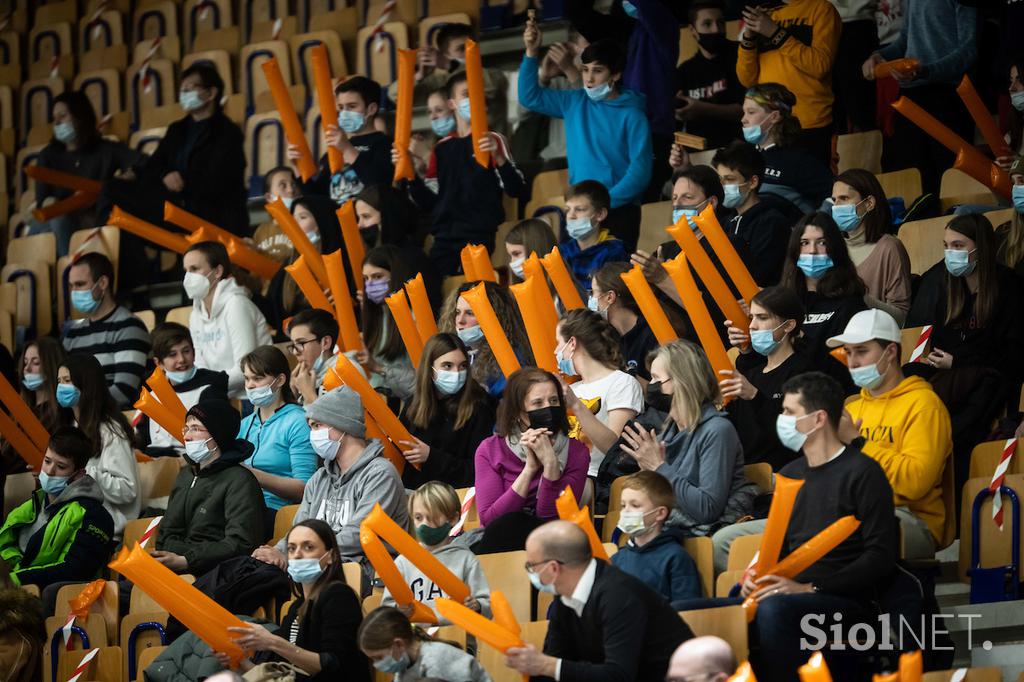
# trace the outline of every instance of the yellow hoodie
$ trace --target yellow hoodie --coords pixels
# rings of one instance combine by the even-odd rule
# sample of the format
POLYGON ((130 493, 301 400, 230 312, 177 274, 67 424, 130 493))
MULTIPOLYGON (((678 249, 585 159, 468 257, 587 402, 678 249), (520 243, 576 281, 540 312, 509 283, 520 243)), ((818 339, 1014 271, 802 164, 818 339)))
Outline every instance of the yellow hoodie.
POLYGON ((942 483, 944 467, 952 465, 952 442, 950 417, 947 409, 928 383, 917 376, 905 377, 894 389, 876 397, 863 388, 858 399, 846 406, 855 423, 861 419, 860 432, 865 441, 863 452, 877 461, 883 469, 893 489, 895 506, 906 506, 928 526, 937 543, 942 539, 946 512, 942 499, 942 483))
POLYGON ((796 97, 795 115, 805 129, 820 128, 832 122, 833 95, 831 74, 841 30, 841 17, 828 0, 792 0, 771 11, 771 19, 781 27, 777 34, 769 38, 759 37, 756 49, 741 48, 738 53, 737 74, 739 80, 746 88, 761 83, 778 83, 787 87, 796 97))

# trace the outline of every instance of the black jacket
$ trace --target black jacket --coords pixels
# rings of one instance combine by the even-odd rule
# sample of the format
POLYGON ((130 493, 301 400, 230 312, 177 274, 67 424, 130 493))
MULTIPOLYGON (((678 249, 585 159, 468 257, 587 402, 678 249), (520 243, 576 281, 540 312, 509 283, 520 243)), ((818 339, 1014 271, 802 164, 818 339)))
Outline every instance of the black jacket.
POLYGON ((155 548, 183 555, 188 563, 188 572, 199 575, 230 558, 249 555, 266 537, 263 527, 265 508, 262 490, 254 475, 240 464, 253 452, 252 443, 237 439, 217 460, 204 469, 189 465, 181 470, 169 498, 168 507, 158 531, 155 548))
POLYGON ((554 601, 555 609, 549 625, 543 649, 545 654, 562 659, 560 682, 630 682, 634 680, 663 680, 671 657, 678 645, 694 636, 689 627, 661 596, 641 581, 600 560, 596 560, 596 574, 591 592, 580 617, 559 598, 554 601))
POLYGON ((743 214, 736 214, 725 228, 730 235, 738 237, 746 244, 752 257, 748 263, 752 276, 761 287, 772 286, 778 283, 786 256, 786 251, 792 227, 799 218, 793 219, 782 210, 778 204, 783 203, 793 205, 779 197, 767 195, 743 214))
POLYGON ((408 489, 415 489, 424 483, 434 480, 442 481, 456 488, 474 486, 475 470, 474 459, 477 448, 482 441, 494 434, 495 408, 489 396, 476 405, 473 414, 461 429, 454 429, 456 418, 454 412, 457 398, 442 401, 442 408, 424 430, 411 423, 404 409, 400 420, 409 428, 410 434, 431 446, 430 455, 420 471, 410 465, 406 466, 402 474, 403 485, 408 489))
POLYGON ((140 168, 139 178, 146 183, 163 187, 163 176, 177 170, 184 178, 184 189, 181 195, 183 208, 208 220, 214 224, 239 236, 249 236, 246 202, 244 136, 238 126, 224 115, 222 111, 217 111, 208 120, 197 122, 189 115, 171 124, 154 153, 140 168))

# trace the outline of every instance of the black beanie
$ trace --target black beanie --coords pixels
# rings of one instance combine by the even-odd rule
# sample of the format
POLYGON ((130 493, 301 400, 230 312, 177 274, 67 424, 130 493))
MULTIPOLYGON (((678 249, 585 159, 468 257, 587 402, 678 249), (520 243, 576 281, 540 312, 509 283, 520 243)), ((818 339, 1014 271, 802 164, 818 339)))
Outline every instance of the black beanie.
POLYGON ((188 411, 187 416, 193 416, 202 422, 222 453, 229 449, 238 436, 241 420, 239 413, 227 400, 217 399, 206 399, 200 401, 188 411))

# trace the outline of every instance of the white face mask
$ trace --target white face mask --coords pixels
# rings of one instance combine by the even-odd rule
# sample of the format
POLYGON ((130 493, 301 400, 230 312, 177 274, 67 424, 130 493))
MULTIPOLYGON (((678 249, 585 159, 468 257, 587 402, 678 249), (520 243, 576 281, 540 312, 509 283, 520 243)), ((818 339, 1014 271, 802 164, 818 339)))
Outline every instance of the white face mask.
POLYGON ((195 272, 187 272, 184 277, 183 282, 183 287, 187 296, 192 300, 200 300, 205 298, 209 293, 211 286, 208 276, 195 272))
POLYGON ((646 533, 650 528, 645 523, 645 517, 658 510, 653 508, 647 512, 637 511, 622 511, 617 525, 618 529, 627 534, 634 537, 646 533))

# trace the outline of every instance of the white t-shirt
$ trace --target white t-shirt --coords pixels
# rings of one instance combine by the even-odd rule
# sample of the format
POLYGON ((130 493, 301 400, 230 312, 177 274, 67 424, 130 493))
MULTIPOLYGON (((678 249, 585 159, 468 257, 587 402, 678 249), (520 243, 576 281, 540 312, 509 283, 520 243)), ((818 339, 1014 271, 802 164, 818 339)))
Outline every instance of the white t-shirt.
MULTIPOLYGON (((636 378, 620 370, 616 370, 602 379, 589 383, 579 382, 572 385, 573 392, 596 416, 602 423, 607 424, 609 411, 619 409, 628 409, 638 413, 643 411, 644 401, 643 390, 636 378)), ((606 454, 591 443, 591 459, 588 475, 595 477, 606 454)), ((577 421, 572 419, 573 432, 578 430, 577 421)))

